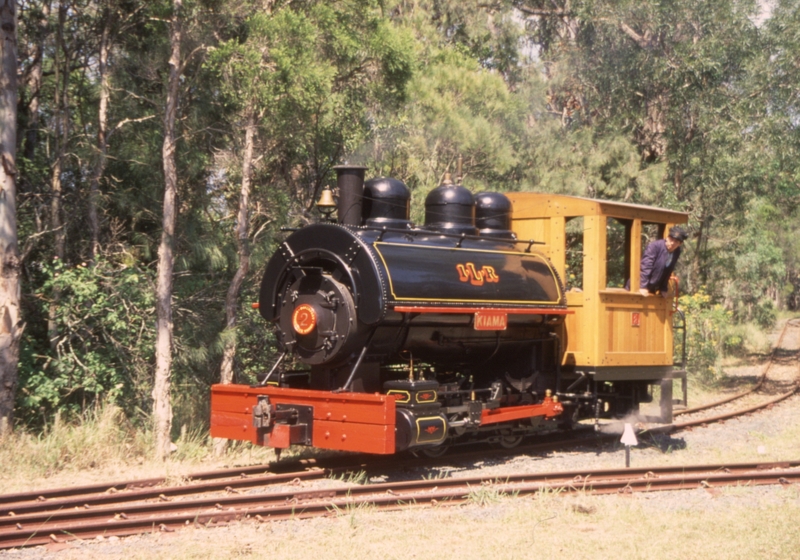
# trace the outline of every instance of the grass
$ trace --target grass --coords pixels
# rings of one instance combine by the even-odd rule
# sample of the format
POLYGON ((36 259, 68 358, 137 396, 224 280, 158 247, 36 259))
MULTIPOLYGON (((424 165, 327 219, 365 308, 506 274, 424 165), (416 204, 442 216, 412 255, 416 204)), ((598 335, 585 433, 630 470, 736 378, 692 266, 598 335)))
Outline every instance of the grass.
POLYGON ((357 471, 347 471, 340 474, 333 474, 329 477, 333 480, 342 482, 351 485, 355 484, 362 485, 368 483, 368 479, 366 471, 362 470, 357 471))
MULTIPOLYGON (((478 504, 386 512, 363 506, 339 510, 334 517, 257 524, 245 522, 208 530, 183 530, 167 535, 147 535, 126 539, 131 545, 123 549, 114 546, 115 553, 132 559, 157 558, 177 559, 259 557, 267 552, 271 559, 317 560, 322 558, 385 559, 417 559, 457 560, 487 558, 510 560, 537 557, 563 557, 606 560, 610 558, 666 560, 676 558, 735 559, 768 558, 795 559, 800 541, 796 528, 800 518, 800 503, 795 489, 740 488, 731 496, 701 490, 621 496, 595 496, 588 494, 561 496, 549 494, 513 499, 505 496, 487 506, 478 504)), ((59 560, 81 559, 93 551, 94 544, 77 549, 57 552, 59 560)))
MULTIPOLYGON (((120 410, 114 407, 107 406, 90 413, 84 418, 74 423, 65 423, 59 415, 41 434, 32 434, 19 430, 4 438, 0 445, 0 464, 13 465, 13 471, 26 473, 30 478, 46 478, 60 472, 92 470, 112 463, 135 464, 141 461, 146 450, 153 446, 150 434, 136 431, 125 420, 120 410)), ((5 477, 13 474, 5 470, 0 476, 5 477)))
POLYGON ((339 518, 346 519, 350 530, 354 531, 358 528, 365 516, 373 514, 377 511, 376 507, 372 504, 364 502, 349 503, 343 508, 333 505, 330 510, 339 518))
POLYGON ((75 486, 95 483, 102 480, 117 481, 134 478, 163 477, 176 482, 203 464, 205 469, 230 465, 264 463, 274 459, 274 452, 243 443, 232 444, 225 458, 215 458, 210 438, 200 431, 182 428, 180 437, 175 441, 175 450, 169 461, 163 462, 152 457, 153 440, 151 431, 135 427, 127 421, 121 410, 115 406, 107 405, 88 412, 84 417, 73 422, 64 422, 59 415, 39 434, 18 430, 0 439, 0 493, 6 493, 67 485, 75 486))
POLYGON ((760 326, 750 323, 731 325, 729 331, 730 335, 738 336, 743 342, 742 347, 743 351, 749 354, 754 354, 767 355, 771 350, 771 341, 767 333, 760 326))
POLYGON ((468 503, 480 506, 487 506, 501 502, 507 494, 503 491, 491 485, 482 485, 475 487, 470 487, 470 490, 467 496, 467 503, 468 503))

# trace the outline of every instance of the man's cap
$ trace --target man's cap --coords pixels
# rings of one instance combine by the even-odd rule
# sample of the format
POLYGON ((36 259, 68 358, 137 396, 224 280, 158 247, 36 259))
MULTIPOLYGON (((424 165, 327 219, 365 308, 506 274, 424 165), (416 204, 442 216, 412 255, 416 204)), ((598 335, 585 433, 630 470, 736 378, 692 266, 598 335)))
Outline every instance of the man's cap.
POLYGON ((678 226, 673 226, 669 231, 669 237, 682 242, 688 238, 688 233, 678 226))

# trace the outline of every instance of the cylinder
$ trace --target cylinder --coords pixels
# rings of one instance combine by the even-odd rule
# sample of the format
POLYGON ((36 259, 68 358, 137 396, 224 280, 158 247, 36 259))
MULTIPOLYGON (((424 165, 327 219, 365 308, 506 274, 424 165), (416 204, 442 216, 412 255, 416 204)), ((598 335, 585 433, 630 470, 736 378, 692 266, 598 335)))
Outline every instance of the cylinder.
POLYGON ((365 172, 367 168, 363 166, 353 165, 339 165, 333 167, 337 174, 337 185, 339 193, 338 206, 338 222, 344 225, 355 226, 360 226, 362 217, 362 203, 365 172))

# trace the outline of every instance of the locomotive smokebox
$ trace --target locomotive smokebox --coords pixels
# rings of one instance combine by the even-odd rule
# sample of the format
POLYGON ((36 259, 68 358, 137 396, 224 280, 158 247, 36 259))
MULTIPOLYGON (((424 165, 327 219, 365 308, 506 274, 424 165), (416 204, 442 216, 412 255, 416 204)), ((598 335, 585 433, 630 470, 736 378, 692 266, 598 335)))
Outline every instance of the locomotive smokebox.
POLYGON ((342 224, 352 226, 360 226, 362 218, 362 202, 365 172, 367 168, 363 166, 353 165, 340 165, 334 167, 337 174, 337 186, 339 191, 338 208, 338 221, 342 224))

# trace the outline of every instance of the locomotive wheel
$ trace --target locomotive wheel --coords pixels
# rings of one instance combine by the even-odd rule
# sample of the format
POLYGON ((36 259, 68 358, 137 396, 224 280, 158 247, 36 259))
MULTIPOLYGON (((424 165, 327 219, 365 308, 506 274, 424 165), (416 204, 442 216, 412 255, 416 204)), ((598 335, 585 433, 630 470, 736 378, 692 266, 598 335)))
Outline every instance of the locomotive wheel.
POLYGON ((437 458, 442 456, 449 450, 449 446, 438 446, 434 447, 429 447, 420 449, 419 452, 425 456, 429 458, 437 458))
POLYGON ((521 443, 523 439, 523 435, 518 435, 504 434, 506 435, 501 435, 498 443, 502 447, 506 449, 512 449, 516 447, 521 443))
POLYGON ((559 421, 558 426, 561 430, 569 431, 573 430, 578 423, 579 417, 579 408, 576 406, 565 406, 564 411, 561 416, 563 418, 559 421))

